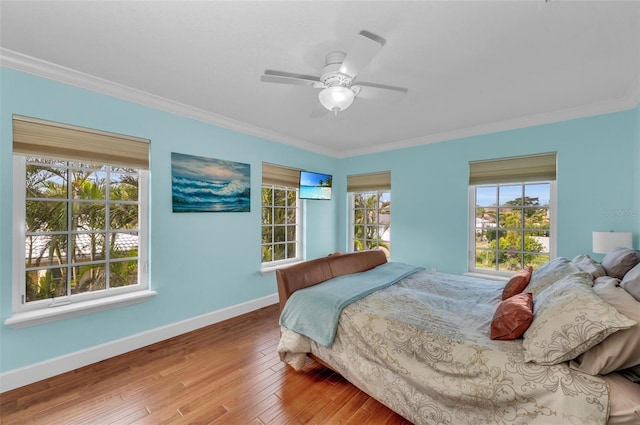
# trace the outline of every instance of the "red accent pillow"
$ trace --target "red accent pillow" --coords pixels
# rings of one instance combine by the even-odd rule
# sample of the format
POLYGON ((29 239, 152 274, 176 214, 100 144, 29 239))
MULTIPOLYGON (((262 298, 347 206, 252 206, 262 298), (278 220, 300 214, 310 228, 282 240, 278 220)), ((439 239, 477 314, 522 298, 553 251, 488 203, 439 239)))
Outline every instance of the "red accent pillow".
POLYGON ((510 340, 519 338, 529 327, 533 319, 533 293, 525 293, 517 294, 506 300, 500 302, 494 314, 491 324, 491 340, 510 340))
POLYGON ((531 266, 527 266, 512 276, 508 282, 503 290, 502 300, 506 300, 514 295, 521 293, 527 286, 531 278, 533 272, 533 268, 531 266))

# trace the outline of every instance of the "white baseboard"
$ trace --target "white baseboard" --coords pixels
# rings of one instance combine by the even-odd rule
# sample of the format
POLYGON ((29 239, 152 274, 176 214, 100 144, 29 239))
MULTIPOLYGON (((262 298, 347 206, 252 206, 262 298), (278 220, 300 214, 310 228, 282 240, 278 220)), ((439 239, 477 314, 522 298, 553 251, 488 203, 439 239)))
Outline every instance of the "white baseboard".
POLYGON ((277 303, 278 299, 277 293, 195 317, 120 339, 75 352, 55 358, 0 374, 0 393, 26 385, 100 361, 167 339, 204 327, 277 303))

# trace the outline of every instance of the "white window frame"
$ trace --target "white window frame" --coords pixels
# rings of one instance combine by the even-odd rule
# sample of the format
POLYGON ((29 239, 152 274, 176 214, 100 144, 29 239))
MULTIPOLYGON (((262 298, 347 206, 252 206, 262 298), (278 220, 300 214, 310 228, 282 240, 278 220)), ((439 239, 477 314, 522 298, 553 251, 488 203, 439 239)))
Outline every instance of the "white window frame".
MULTIPOLYGON (((296 256, 291 258, 284 259, 265 262, 262 262, 262 249, 263 245, 262 240, 262 231, 264 226, 261 221, 260 227, 261 241, 260 245, 261 249, 261 268, 262 272, 266 272, 295 263, 303 261, 303 252, 304 240, 302 220, 303 210, 302 200, 300 199, 298 187, 273 184, 261 184, 261 193, 263 188, 285 190, 296 193, 296 222, 294 226, 296 234, 295 247, 296 245, 296 256)), ((262 209, 266 206, 261 202, 261 215, 262 213, 262 209)), ((276 208, 273 204, 269 207, 276 208)))
MULTIPOLYGON (((388 194, 391 203, 391 189, 386 189, 382 190, 365 190, 348 192, 349 212, 348 242, 348 252, 354 252, 354 245, 356 238, 354 237, 355 217, 355 195, 362 194, 368 194, 377 193, 380 200, 380 194, 388 194)), ((389 249, 384 249, 388 257, 390 255, 391 239, 391 206, 390 204, 389 219, 389 249)), ((379 226, 383 225, 378 221, 375 226, 379 226)), ((379 202, 378 206, 374 209, 379 211, 379 202)), ((378 219, 381 214, 377 214, 378 219)))
POLYGON ((12 316, 5 320, 4 324, 17 328, 35 325, 107 309, 142 302, 157 293, 149 288, 149 171, 145 169, 140 170, 138 191, 139 195, 138 258, 138 284, 78 294, 72 294, 52 299, 24 302, 26 292, 25 281, 25 261, 26 181, 26 155, 13 154, 13 250, 12 260, 13 267, 12 316))
POLYGON ((556 180, 546 180, 542 181, 520 181, 509 183, 499 182, 501 183, 490 183, 475 185, 469 185, 469 222, 468 241, 469 245, 468 254, 468 269, 470 274, 475 274, 491 276, 504 277, 512 276, 513 272, 475 268, 475 255, 476 233, 475 211, 476 205, 476 189, 478 186, 521 185, 544 183, 550 185, 549 194, 549 204, 550 226, 549 233, 550 237, 549 244, 549 258, 550 260, 556 257, 557 238, 556 226, 557 218, 557 199, 556 180))

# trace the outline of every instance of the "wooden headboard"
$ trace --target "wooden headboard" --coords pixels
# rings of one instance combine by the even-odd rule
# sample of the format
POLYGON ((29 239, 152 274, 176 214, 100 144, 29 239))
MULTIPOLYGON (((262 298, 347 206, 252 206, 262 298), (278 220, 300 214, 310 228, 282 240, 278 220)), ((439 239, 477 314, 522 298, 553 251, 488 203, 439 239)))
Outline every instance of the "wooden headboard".
POLYGON ((289 267, 276 270, 276 276, 281 312, 290 295, 297 290, 312 286, 338 276, 353 273, 365 271, 387 262, 386 254, 381 250, 374 250, 343 254, 336 254, 300 263, 289 267))

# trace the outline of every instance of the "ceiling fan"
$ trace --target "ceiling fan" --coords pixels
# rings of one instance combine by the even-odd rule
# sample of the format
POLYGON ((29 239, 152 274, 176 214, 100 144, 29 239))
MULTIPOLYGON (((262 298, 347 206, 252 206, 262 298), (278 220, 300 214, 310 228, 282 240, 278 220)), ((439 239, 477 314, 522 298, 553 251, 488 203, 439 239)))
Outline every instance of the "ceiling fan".
POLYGON ((356 77, 359 71, 367 65, 383 47, 385 40, 377 35, 363 30, 359 35, 352 49, 347 53, 340 51, 329 52, 326 57, 324 66, 319 77, 267 69, 261 77, 261 81, 267 82, 310 86, 321 90, 318 95, 320 102, 325 109, 336 114, 350 106, 356 97, 386 101, 398 101, 409 89, 386 85, 356 81, 356 77))

